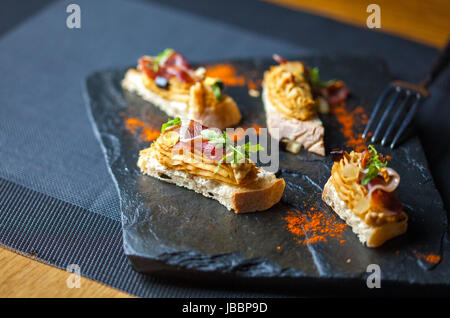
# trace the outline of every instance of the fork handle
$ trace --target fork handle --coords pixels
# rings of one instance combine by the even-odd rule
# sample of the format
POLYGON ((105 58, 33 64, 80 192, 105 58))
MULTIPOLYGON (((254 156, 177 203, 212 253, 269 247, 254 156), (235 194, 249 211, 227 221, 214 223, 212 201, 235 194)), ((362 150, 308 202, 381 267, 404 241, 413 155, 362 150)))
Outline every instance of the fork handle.
POLYGON ((445 48, 434 62, 426 78, 422 81, 420 85, 425 88, 428 88, 445 68, 448 66, 450 57, 450 41, 449 41, 446 46, 445 48))

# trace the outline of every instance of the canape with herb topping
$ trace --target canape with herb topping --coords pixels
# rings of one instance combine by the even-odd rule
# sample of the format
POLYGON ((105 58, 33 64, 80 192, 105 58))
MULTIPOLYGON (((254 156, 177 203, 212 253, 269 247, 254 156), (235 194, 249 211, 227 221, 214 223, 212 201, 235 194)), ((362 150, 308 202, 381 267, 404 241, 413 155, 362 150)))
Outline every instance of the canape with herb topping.
POLYGON ((122 86, 126 89, 136 93, 144 99, 158 107, 169 116, 195 120, 207 126, 218 127, 222 129, 236 125, 241 119, 241 114, 234 100, 229 96, 223 93, 224 85, 220 78, 205 77, 205 68, 194 69, 181 54, 171 49, 167 49, 156 56, 144 56, 139 59, 137 69, 128 69, 122 82, 122 86))
POLYGON ((324 156, 325 152, 324 143, 324 128, 318 114, 320 112, 325 113, 329 111, 330 105, 338 104, 346 99, 349 93, 347 86, 341 81, 332 80, 326 82, 320 81, 318 68, 309 68, 299 61, 289 61, 275 54, 273 59, 280 64, 271 67, 264 73, 263 90, 262 97, 266 113, 267 125, 270 133, 280 139, 283 148, 296 154, 302 146, 309 151, 324 156), (278 128, 278 133, 273 132, 278 128))
POLYGON ((228 209, 240 213, 267 210, 281 200, 285 185, 284 180, 261 168, 256 167, 249 157, 251 153, 263 150, 261 146, 248 143, 239 145, 218 128, 208 128, 192 120, 184 121, 176 118, 163 125, 161 134, 155 142, 148 148, 140 152, 138 163, 142 173, 195 191, 218 201, 228 209))
POLYGON ((396 194, 396 190, 400 182, 400 176, 394 169, 387 167, 387 159, 377 152, 372 145, 366 151, 359 153, 354 151, 348 152, 340 150, 331 151, 331 155, 334 162, 330 178, 324 187, 322 198, 336 213, 350 225, 361 241, 369 247, 378 247, 388 240, 406 232, 408 219, 396 194))

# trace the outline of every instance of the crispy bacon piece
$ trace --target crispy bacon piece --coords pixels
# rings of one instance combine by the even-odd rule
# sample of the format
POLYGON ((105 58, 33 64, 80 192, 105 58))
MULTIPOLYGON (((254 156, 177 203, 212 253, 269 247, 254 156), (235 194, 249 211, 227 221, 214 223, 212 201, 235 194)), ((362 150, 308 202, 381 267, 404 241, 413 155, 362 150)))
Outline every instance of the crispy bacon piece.
POLYGON ((288 61, 279 55, 277 54, 273 54, 273 56, 272 56, 275 61, 280 64, 283 64, 288 62, 288 61))
POLYGON ((382 176, 378 176, 372 179, 367 185, 369 191, 370 203, 371 208, 376 211, 387 213, 391 212, 394 213, 398 213, 402 211, 402 206, 399 200, 395 191, 399 184, 400 180, 398 173, 394 170, 390 168, 386 168, 390 177, 387 183, 382 176))
POLYGON ((225 152, 224 148, 217 149, 215 144, 212 144, 207 141, 209 140, 203 140, 202 145, 202 151, 203 155, 216 162, 219 162, 225 154, 225 152))
POLYGON ((208 127, 204 126, 197 122, 193 120, 190 120, 189 124, 180 126, 180 139, 183 141, 188 141, 195 138, 200 135, 203 130, 208 129, 208 127))
POLYGON ((176 77, 180 82, 190 83, 194 81, 193 77, 191 75, 187 70, 175 66, 173 67, 168 67, 160 68, 157 75, 165 78, 168 79, 172 77, 176 77))
POLYGON ((323 87, 314 89, 314 93, 315 95, 319 95, 325 98, 330 105, 336 105, 346 100, 350 92, 349 88, 346 85, 343 81, 337 81, 332 84, 326 87, 323 87))
MULTIPOLYGON (((361 169, 365 169, 367 166, 369 162, 371 155, 369 150, 365 150, 362 154, 361 156, 360 163, 360 167, 361 169)), ((379 158, 381 162, 385 163, 387 159, 386 157, 385 159, 381 153, 378 153, 378 158, 379 158)))
POLYGON ((173 52, 164 62, 156 67, 155 64, 150 57, 142 57, 139 61, 139 68, 150 78, 154 79, 158 76, 167 79, 167 80, 172 77, 176 77, 180 82, 190 83, 194 81, 194 77, 193 74, 194 70, 183 56, 179 53, 173 52))
POLYGON ((154 79, 157 75, 157 72, 154 71, 154 64, 150 57, 143 57, 138 60, 139 69, 142 71, 150 78, 154 79))
POLYGON ((360 167, 361 169, 365 169, 366 168, 368 163, 369 163, 370 158, 370 154, 368 150, 366 150, 362 153, 360 163, 360 167))
POLYGON ((343 158, 344 152, 342 149, 334 149, 330 152, 330 156, 333 162, 338 162, 343 158))
POLYGON ((186 59, 179 53, 178 52, 175 52, 165 61, 164 65, 169 67, 170 66, 174 66, 183 68, 187 70, 194 70, 190 65, 186 59))
MULTIPOLYGON (((188 150, 192 152, 195 150, 200 151, 203 155, 212 160, 216 162, 220 161, 225 153, 225 148, 217 149, 215 144, 209 143, 209 140, 205 139, 201 136, 201 132, 206 129, 211 129, 196 122, 191 120, 188 125, 179 126, 173 127, 170 130, 177 131, 180 135, 180 141, 172 148, 177 149, 183 149, 188 150)), ((170 129, 165 129, 167 131, 170 129)))
POLYGON ((370 205, 371 209, 378 212, 382 212, 386 214, 390 214, 399 213, 402 211, 402 205, 399 200, 397 196, 396 192, 388 192, 378 189, 371 193, 370 205))
POLYGON ((396 171, 390 168, 384 168, 386 169, 389 176, 389 180, 387 183, 385 180, 382 176, 379 175, 374 178, 370 180, 367 186, 369 193, 372 192, 377 189, 380 189, 387 192, 394 192, 398 186, 400 182, 400 177, 396 171))

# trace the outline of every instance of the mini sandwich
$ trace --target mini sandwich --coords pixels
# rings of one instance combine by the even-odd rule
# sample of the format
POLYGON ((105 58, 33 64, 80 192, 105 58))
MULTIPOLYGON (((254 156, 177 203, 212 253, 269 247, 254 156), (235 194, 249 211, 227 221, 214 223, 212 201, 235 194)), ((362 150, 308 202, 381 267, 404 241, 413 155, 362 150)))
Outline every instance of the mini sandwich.
POLYGON ((137 164, 142 173, 176 185, 188 188, 209 198, 216 199, 229 210, 233 210, 237 213, 242 213, 267 210, 281 200, 285 185, 284 180, 256 166, 249 158, 250 154, 260 151, 262 147, 248 143, 239 145, 219 129, 210 129, 194 121, 182 121, 178 117, 163 125, 161 134, 148 149, 141 150, 137 164))
POLYGON ((319 78, 318 68, 308 69, 301 61, 288 61, 275 54, 274 58, 279 64, 270 68, 264 75, 262 100, 264 104, 269 132, 279 128, 279 139, 288 145, 287 150, 295 153, 299 151, 302 146, 309 151, 324 156, 325 152, 324 143, 324 128, 318 114, 318 106, 322 113, 328 112, 330 104, 336 104, 346 99, 349 91, 345 84, 341 81, 334 81, 322 82, 319 78))
POLYGON ((408 216, 404 213, 395 191, 399 184, 400 180, 399 174, 391 168, 386 167, 387 161, 382 155, 378 153, 372 145, 369 149, 361 153, 356 152, 334 151, 331 154, 334 162, 331 175, 324 188, 322 198, 352 229, 358 236, 361 242, 370 247, 378 247, 388 240, 406 232, 408 216))
POLYGON ((180 117, 184 119, 193 119, 205 125, 222 129, 236 125, 241 119, 241 114, 234 100, 229 96, 222 93, 224 85, 220 78, 205 77, 205 69, 201 67, 195 70, 188 63, 182 55, 171 49, 167 49, 157 56, 145 56, 139 59, 137 69, 129 69, 126 73, 121 85, 129 91, 137 93, 145 100, 158 107, 170 117, 180 117))

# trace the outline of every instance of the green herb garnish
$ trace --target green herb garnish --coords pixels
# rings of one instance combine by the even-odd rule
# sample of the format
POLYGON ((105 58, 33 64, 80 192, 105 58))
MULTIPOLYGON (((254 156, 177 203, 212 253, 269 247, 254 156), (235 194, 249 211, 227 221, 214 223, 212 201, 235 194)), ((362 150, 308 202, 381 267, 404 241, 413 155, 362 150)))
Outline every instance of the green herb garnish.
POLYGON ((232 142, 226 133, 227 132, 220 133, 214 130, 207 129, 200 132, 205 139, 209 139, 208 143, 215 144, 215 149, 221 149, 225 147, 225 153, 218 163, 215 172, 216 174, 220 167, 223 162, 233 162, 237 164, 242 160, 244 160, 250 156, 250 153, 255 153, 259 151, 265 149, 259 144, 254 145, 249 142, 245 144, 241 145, 235 145, 233 140, 232 142))
POLYGON ((157 56, 152 58, 153 66, 153 71, 156 72, 158 71, 159 67, 159 65, 167 59, 174 51, 173 49, 167 48, 162 52, 157 55, 157 56))
POLYGON ((326 81, 325 82, 320 80, 319 69, 318 67, 313 67, 308 74, 304 75, 309 81, 312 87, 315 88, 326 88, 332 85, 336 82, 336 80, 332 80, 326 81))
POLYGON ((370 156, 369 160, 368 171, 364 177, 361 183, 363 185, 365 185, 378 175, 380 167, 381 168, 383 168, 387 166, 387 161, 383 162, 379 157, 378 153, 373 145, 368 145, 370 156))
POLYGON ((223 85, 222 81, 218 80, 212 86, 213 92, 216 98, 220 101, 222 101, 222 89, 223 85))
POLYGON ((220 133, 218 131, 211 129, 206 129, 201 132, 202 137, 209 140, 208 143, 215 144, 216 144, 216 149, 218 145, 222 146, 226 143, 227 137, 226 132, 220 133))
POLYGON ((171 120, 170 119, 165 123, 163 124, 161 128, 161 132, 163 132, 168 128, 170 127, 179 125, 181 123, 181 119, 178 117, 175 118, 171 120))

